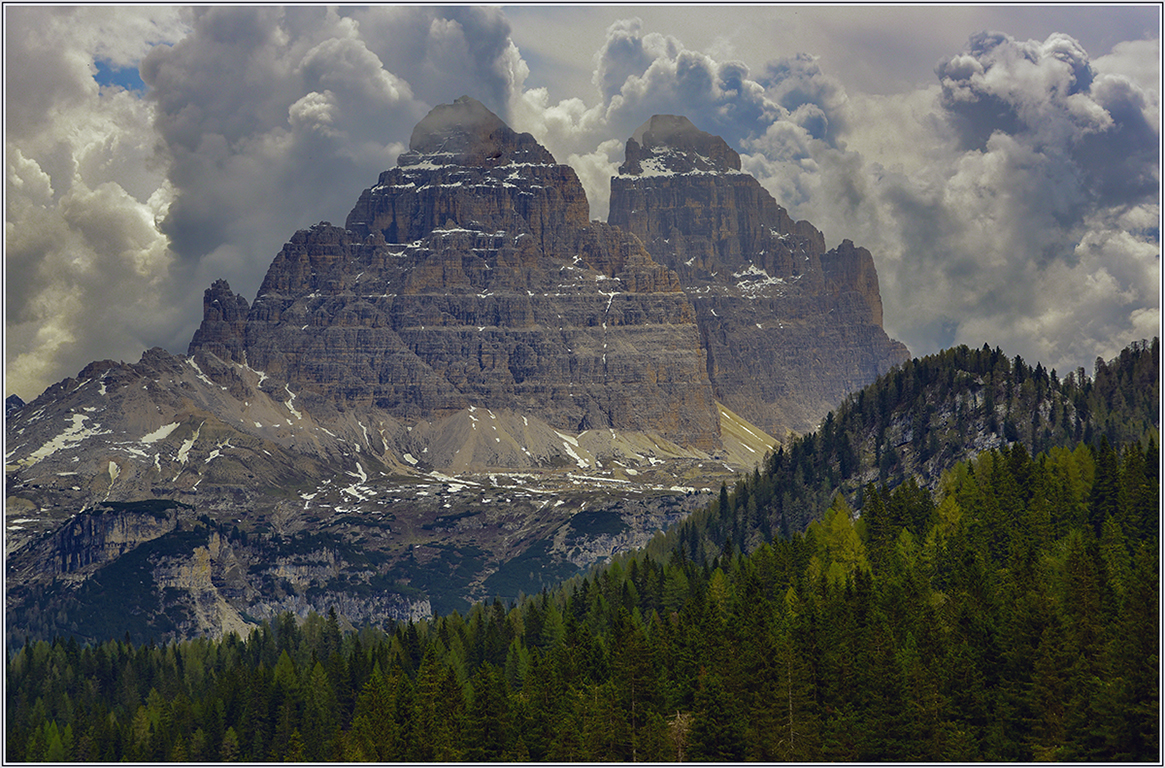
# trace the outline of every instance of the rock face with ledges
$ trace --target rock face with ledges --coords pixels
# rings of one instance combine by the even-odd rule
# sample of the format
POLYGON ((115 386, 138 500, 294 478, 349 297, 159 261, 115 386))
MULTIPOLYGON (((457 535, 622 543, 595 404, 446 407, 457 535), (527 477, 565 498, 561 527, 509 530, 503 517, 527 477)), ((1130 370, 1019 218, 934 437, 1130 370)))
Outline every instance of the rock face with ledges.
POLYGON ((612 180, 609 222, 639 236, 655 260, 676 271, 695 308, 711 380, 717 399, 773 435, 808 431, 846 395, 908 357, 906 347, 888 337, 882 328, 882 306, 871 253, 847 240, 827 252, 823 235, 807 222, 794 220, 754 178, 740 171, 740 157, 720 138, 701 132, 684 117, 656 115, 627 140, 626 161, 612 180))
POLYGON ((377 185, 363 192, 344 226, 362 237, 380 231, 388 242, 407 243, 427 237, 432 230, 451 224, 487 233, 502 232, 531 236, 537 247, 551 255, 571 248, 578 229, 587 227, 589 207, 584 190, 572 168, 558 164, 550 153, 526 133, 518 134, 476 100, 463 96, 453 104, 439 106, 417 125, 410 140, 410 150, 398 157, 398 166, 381 174, 377 185))
POLYGON ((242 350, 241 344, 248 315, 249 307, 244 297, 234 294, 226 280, 218 279, 204 293, 203 305, 204 317, 202 324, 193 336, 190 347, 203 349, 225 360, 241 358, 242 350))
POLYGON ((787 427, 802 430, 906 350, 884 336, 873 258, 848 241, 827 252, 821 232, 792 218, 741 168, 739 156, 720 138, 700 133, 684 118, 656 116, 628 142, 628 160, 613 186, 611 223, 589 222, 586 196, 574 172, 470 98, 437 108, 415 128, 408 151, 363 194, 342 228, 325 222, 294 234, 274 259, 252 303, 220 279, 204 292, 204 319, 184 357, 151 348, 137 364, 97 360, 31 402, 6 401, 6 611, 8 635, 141 638, 246 632, 251 620, 333 609, 355 625, 465 608, 465 600, 535 592, 616 551, 639 545, 704 504, 723 480, 760 459, 787 427))
POLYGON ((438 418, 475 405, 538 415, 556 427, 576 431, 608 427, 660 433, 683 444, 709 449, 719 444, 718 419, 693 309, 674 272, 654 261, 636 238, 615 227, 587 220, 587 197, 573 170, 558 163, 528 135, 514 132, 476 101, 466 98, 436 109, 418 125, 398 167, 382 174, 378 185, 364 192, 343 229, 324 223, 296 234, 274 260, 244 323, 232 322, 220 307, 245 306, 219 283, 208 292, 206 320, 189 348, 223 354, 288 384, 312 411, 379 408, 400 419, 438 418))

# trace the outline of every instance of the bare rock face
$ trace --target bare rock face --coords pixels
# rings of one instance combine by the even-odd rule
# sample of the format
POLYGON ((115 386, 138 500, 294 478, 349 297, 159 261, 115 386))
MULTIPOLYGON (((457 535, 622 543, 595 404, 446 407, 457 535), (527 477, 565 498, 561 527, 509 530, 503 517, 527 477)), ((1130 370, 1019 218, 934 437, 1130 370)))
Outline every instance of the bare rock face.
POLYGON ((588 202, 576 174, 527 135, 514 132, 478 102, 465 97, 432 111, 413 131, 409 152, 361 196, 343 229, 325 223, 297 233, 276 257, 243 323, 222 307, 243 307, 218 283, 207 293, 206 317, 189 350, 214 353, 290 384, 306 408, 318 411, 377 408, 403 420, 438 418, 474 405, 537 415, 556 427, 576 431, 606 427, 658 433, 683 444, 709 449, 719 444, 719 420, 693 310, 676 274, 652 259, 636 238, 617 228, 587 220, 588 202))
POLYGON ((576 231, 588 225, 589 205, 576 173, 569 166, 557 164, 552 155, 527 133, 517 134, 480 103, 469 97, 462 97, 453 104, 436 107, 413 131, 409 151, 398 157, 398 167, 382 173, 377 185, 363 192, 344 226, 362 237, 380 231, 388 243, 407 243, 427 237, 429 233, 451 222, 476 231, 529 235, 538 248, 553 254, 570 248, 576 231))
POLYGON ((690 173, 695 172, 719 173, 742 170, 739 155, 720 137, 700 131, 686 117, 670 115, 654 115, 627 140, 624 165, 619 168, 619 174, 640 175, 645 172, 641 161, 648 161, 648 172, 690 173))
POLYGON ((754 178, 740 171, 740 158, 721 138, 702 132, 683 117, 656 115, 627 140, 626 161, 612 182, 609 222, 639 236, 655 260, 676 271, 694 306, 707 359, 708 373, 718 400, 774 435, 808 431, 845 396, 909 357, 905 347, 887 336, 882 328, 882 307, 872 255, 848 240, 826 252, 823 235, 806 221, 795 222, 754 178))
POLYGON ((218 279, 203 294, 204 321, 195 333, 190 344, 190 349, 203 349, 225 360, 236 359, 241 356, 243 332, 249 309, 245 298, 234 294, 226 280, 218 279))

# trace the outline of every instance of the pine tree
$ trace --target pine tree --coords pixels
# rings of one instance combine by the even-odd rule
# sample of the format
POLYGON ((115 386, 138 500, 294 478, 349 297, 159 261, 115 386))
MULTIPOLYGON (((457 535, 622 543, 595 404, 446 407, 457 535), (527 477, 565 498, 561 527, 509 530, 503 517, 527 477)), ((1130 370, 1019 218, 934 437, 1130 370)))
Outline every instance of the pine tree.
POLYGON ((498 668, 490 664, 485 664, 472 676, 472 699, 468 712, 469 738, 464 758, 475 762, 499 760, 503 757, 515 735, 511 731, 511 716, 505 677, 498 668))
POLYGON ((718 675, 712 671, 702 675, 699 688, 696 693, 689 749, 691 759, 721 762, 742 760, 745 754, 744 727, 735 703, 726 693, 718 675))

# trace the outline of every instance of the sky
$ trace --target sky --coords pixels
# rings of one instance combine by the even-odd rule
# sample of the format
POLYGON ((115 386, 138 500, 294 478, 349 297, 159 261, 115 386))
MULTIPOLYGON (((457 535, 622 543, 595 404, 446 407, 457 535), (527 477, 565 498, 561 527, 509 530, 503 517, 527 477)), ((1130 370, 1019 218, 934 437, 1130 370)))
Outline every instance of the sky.
POLYGON ((341 224, 359 196, 406 148, 412 128, 432 107, 468 94, 480 100, 516 130, 528 132, 579 173, 596 219, 607 216, 610 178, 622 161, 625 139, 654 113, 683 114, 739 151, 743 166, 797 219, 810 220, 832 248, 846 238, 872 251, 880 280, 886 331, 921 356, 956 344, 989 345, 1065 374, 1161 332, 1160 228, 1161 13, 1159 5, 641 6, 293 6, 13 6, 4 6, 5 306, 5 392, 30 401, 48 386, 103 358, 135 362, 151 346, 183 354, 202 317, 202 290, 221 277, 251 303, 272 259, 295 231, 325 220, 341 224))

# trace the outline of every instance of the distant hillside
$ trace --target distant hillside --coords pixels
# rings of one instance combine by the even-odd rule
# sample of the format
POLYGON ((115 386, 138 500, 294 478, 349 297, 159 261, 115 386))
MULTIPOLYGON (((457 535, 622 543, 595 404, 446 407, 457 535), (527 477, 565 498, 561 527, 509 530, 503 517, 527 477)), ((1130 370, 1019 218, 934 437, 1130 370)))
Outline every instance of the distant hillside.
POLYGON ((895 487, 908 477, 933 490, 946 470, 987 450, 1021 444, 1031 455, 1053 448, 1098 443, 1103 438, 1115 446, 1150 437, 1159 446, 1159 339, 1131 344, 1113 361, 1097 360, 1092 378, 1081 368, 1062 377, 1038 364, 1033 369, 1018 356, 1010 358, 999 349, 959 347, 908 361, 847 398, 837 410, 828 414, 817 431, 796 439, 769 457, 759 469, 722 491, 720 499, 653 541, 651 551, 668 552, 681 540, 692 557, 702 551, 717 552, 730 539, 736 547, 751 550, 762 541, 804 530, 812 521, 821 519, 839 490, 860 511, 865 488, 872 483, 895 487))

